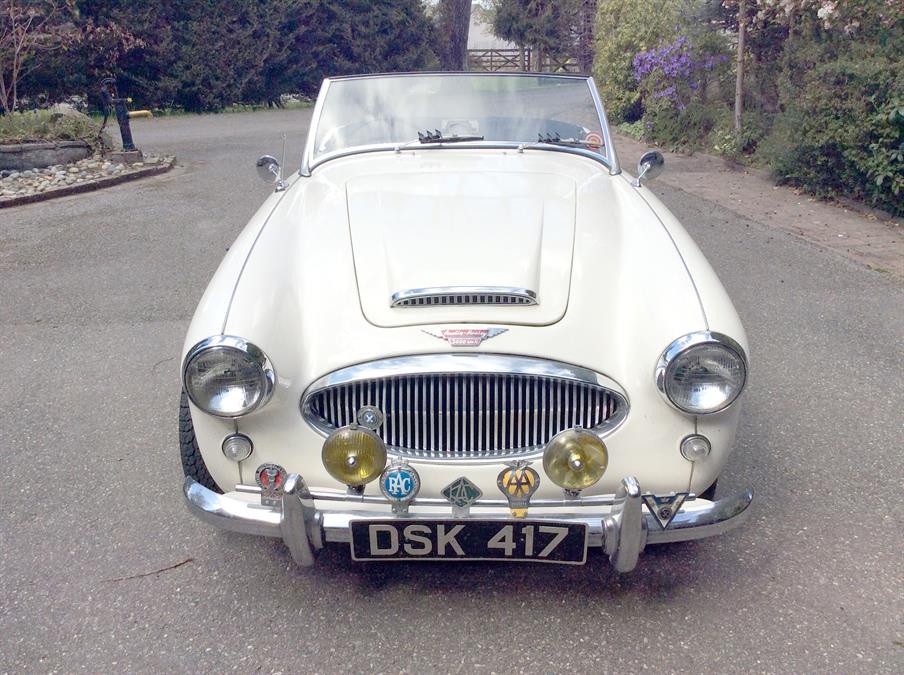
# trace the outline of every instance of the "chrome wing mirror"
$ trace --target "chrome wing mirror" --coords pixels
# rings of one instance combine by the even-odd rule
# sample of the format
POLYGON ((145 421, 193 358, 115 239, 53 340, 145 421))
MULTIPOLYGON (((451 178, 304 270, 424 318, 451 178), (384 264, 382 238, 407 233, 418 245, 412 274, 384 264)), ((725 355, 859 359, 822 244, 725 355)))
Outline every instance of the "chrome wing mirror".
POLYGON ((259 177, 265 182, 276 185, 276 191, 280 191, 288 188, 288 183, 282 177, 280 164, 273 156, 265 155, 257 159, 256 166, 259 177))
POLYGON ((638 164, 637 172, 637 176, 633 183, 634 187, 640 187, 642 179, 651 180, 660 175, 664 167, 664 157, 660 152, 652 150, 644 153, 638 164))

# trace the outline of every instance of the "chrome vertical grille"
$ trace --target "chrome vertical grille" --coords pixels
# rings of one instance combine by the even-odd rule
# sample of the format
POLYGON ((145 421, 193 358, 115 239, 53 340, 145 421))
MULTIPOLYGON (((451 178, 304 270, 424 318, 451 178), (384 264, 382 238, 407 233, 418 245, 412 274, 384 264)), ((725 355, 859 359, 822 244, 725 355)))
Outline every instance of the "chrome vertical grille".
POLYGON ((532 373, 511 373, 449 372, 436 374, 409 373, 348 381, 319 388, 308 394, 303 405, 306 419, 324 433, 353 422, 360 406, 375 405, 383 411, 386 420, 378 432, 389 447, 399 454, 415 458, 452 459, 505 458, 529 454, 541 448, 559 431, 578 426, 599 431, 615 426, 627 414, 627 403, 621 395, 596 383, 532 373))

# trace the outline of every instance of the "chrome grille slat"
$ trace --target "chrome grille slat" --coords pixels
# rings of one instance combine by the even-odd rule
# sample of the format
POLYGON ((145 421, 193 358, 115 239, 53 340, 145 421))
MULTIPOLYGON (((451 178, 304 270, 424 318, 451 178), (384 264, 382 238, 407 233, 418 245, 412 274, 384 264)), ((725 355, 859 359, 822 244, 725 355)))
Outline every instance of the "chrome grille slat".
POLYGON ((599 428, 610 420, 623 418, 627 411, 623 398, 598 384, 544 375, 517 373, 453 373, 394 375, 331 385, 309 394, 306 400, 305 414, 319 428, 327 432, 355 421, 358 408, 364 405, 376 405, 385 414, 385 422, 378 432, 392 452, 413 458, 448 460, 522 456, 538 451, 558 432, 579 425, 589 429, 599 428))

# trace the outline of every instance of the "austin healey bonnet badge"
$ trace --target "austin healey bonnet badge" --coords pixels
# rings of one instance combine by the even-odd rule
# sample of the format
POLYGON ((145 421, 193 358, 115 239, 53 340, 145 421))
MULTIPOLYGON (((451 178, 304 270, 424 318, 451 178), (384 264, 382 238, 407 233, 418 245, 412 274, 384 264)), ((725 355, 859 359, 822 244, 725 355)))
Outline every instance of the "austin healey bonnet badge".
POLYGON ((439 330, 421 329, 424 333, 447 341, 453 347, 475 347, 480 345, 484 341, 488 339, 500 335, 509 329, 497 328, 459 328, 457 329, 443 329, 439 330))

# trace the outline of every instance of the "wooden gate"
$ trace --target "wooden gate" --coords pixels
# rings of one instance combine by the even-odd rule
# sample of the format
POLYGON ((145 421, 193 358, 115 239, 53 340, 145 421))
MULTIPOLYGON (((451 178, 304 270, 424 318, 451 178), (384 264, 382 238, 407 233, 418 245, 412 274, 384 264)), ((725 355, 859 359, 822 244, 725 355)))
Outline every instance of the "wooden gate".
POLYGON ((468 50, 468 62, 469 70, 474 71, 497 72, 503 71, 508 72, 530 70, 530 50, 522 50, 515 48, 505 49, 474 49, 468 50))
MULTIPOLYGON (((533 71, 536 64, 536 56, 531 49, 504 48, 506 49, 474 49, 468 50, 468 67, 470 71, 499 72, 533 71)), ((538 70, 542 72, 564 72, 573 73, 580 72, 580 66, 576 58, 569 56, 542 55, 538 70)))

